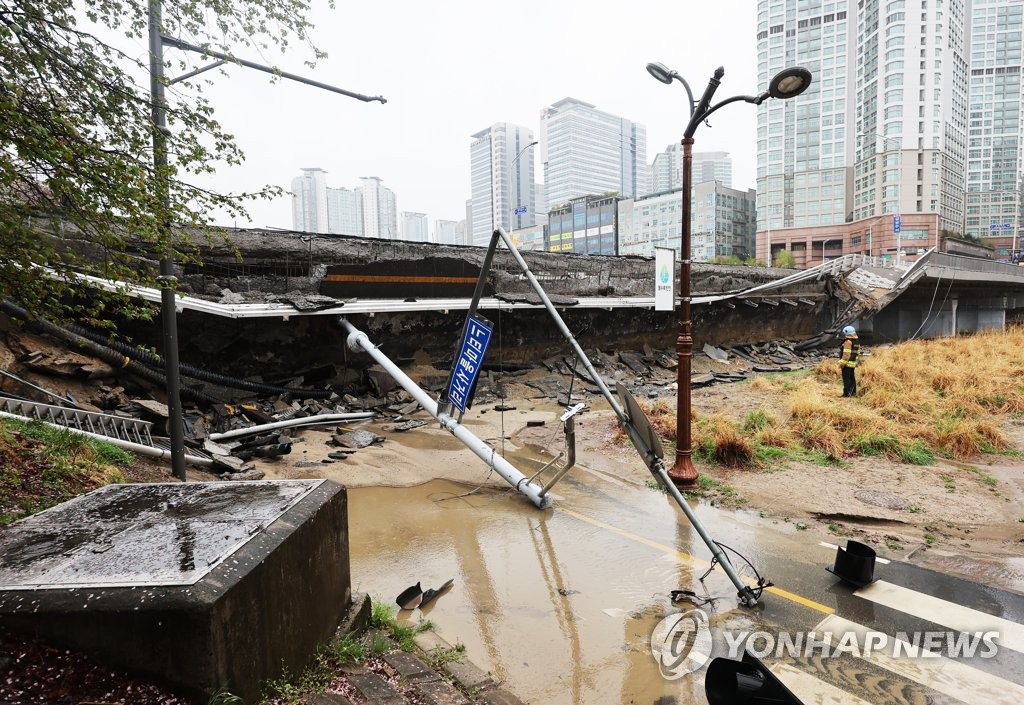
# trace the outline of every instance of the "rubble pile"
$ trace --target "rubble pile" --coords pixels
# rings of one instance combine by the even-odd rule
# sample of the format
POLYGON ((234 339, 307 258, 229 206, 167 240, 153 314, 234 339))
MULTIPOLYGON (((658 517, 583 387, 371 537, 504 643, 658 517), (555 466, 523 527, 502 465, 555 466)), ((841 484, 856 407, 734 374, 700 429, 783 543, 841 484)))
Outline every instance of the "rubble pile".
MULTIPOLYGON (((195 387, 204 393, 185 404, 183 416, 186 453, 204 458, 222 479, 250 480, 264 477, 253 461, 270 461, 291 454, 295 443, 302 441, 298 430, 308 426, 330 427, 329 450, 308 465, 345 461, 365 448, 386 443, 386 436, 356 426, 372 418, 379 433, 403 433, 429 424, 419 405, 385 370, 376 365, 335 378, 344 383, 303 390, 301 370, 281 388, 256 379, 237 380, 257 390, 240 392, 210 383, 195 387)), ((0 366, 0 394, 109 416, 151 422, 154 436, 165 432, 168 413, 161 384, 117 370, 84 354, 43 345, 43 338, 23 338, 14 345, 9 337, 0 366), (18 376, 32 374, 32 381, 18 376)), ((478 379, 472 405, 482 410, 509 411, 510 385, 520 385, 515 394, 546 398, 566 407, 601 394, 599 383, 573 354, 549 356, 533 364, 487 363, 478 379)), ((789 342, 777 341, 721 347, 705 345, 693 354, 691 384, 695 387, 745 380, 753 374, 792 371, 817 364, 823 356, 817 352, 797 352, 789 342)), ((676 393, 678 363, 676 350, 657 350, 645 345, 643 350, 588 351, 590 362, 611 390, 624 384, 635 397, 652 399, 676 393)), ((442 369, 423 367, 408 370, 426 392, 439 399, 449 375, 442 369)))

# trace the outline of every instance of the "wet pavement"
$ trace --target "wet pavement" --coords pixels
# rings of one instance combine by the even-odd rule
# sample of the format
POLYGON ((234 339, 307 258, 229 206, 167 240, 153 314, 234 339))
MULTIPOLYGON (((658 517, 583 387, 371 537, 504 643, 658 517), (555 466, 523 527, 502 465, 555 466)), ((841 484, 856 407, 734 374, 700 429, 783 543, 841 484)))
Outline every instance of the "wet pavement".
POLYGON ((322 483, 319 479, 280 482, 110 485, 22 520, 0 536, 0 591, 12 590, 63 589, 81 587, 119 587, 193 585, 264 528, 322 483))
MULTIPOLYGON (((705 703, 703 663, 708 656, 727 655, 733 641, 764 652, 767 639, 800 638, 815 630, 862 641, 873 634, 903 641, 928 638, 927 632, 969 636, 998 632, 991 655, 978 636, 976 657, 906 658, 878 648, 872 654, 771 647, 762 660, 808 703, 1024 703, 1024 597, 901 563, 878 563, 874 571, 881 581, 858 592, 823 570, 834 562, 836 549, 822 546, 790 525, 774 525, 751 512, 727 512, 703 505, 696 510, 716 540, 738 550, 775 583, 755 610, 738 607, 733 586, 719 570, 700 583, 711 554, 669 496, 642 485, 647 476, 640 464, 621 470, 624 481, 607 472, 578 468, 558 486, 554 509, 541 512, 515 492, 480 489, 439 481, 407 489, 361 488, 350 490, 352 587, 387 602, 418 581, 427 590, 454 578, 454 587, 425 609, 402 613, 410 619, 429 618, 447 641, 465 644, 469 658, 526 701, 538 703, 705 703), (675 652, 652 656, 652 634, 663 618, 699 608, 707 615, 709 627, 681 665, 675 652), (693 590, 698 600, 672 605, 670 590, 693 590), (760 633, 760 640, 742 641, 743 634, 760 633)), ((654 638, 663 651, 664 623, 654 638)), ((530 461, 521 456, 513 459, 525 472, 530 461)))

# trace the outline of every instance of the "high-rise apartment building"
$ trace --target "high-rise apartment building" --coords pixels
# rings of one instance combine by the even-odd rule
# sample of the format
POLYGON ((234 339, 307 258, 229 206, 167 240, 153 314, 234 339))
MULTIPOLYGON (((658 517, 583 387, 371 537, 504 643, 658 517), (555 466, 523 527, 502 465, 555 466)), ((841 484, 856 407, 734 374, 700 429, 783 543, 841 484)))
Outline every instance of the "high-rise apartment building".
POLYGON ((1024 146, 1024 109, 1022 40, 1024 5, 1020 0, 974 0, 971 12, 971 40, 967 175, 966 234, 985 238, 1005 258, 1007 250, 1020 246, 1023 174, 1022 150, 1024 146))
POLYGON ((401 217, 401 221, 400 238, 405 241, 422 242, 430 242, 429 227, 427 214, 415 212, 402 212, 401 217))
POLYGON ((897 257, 904 246, 917 250, 938 241, 932 225, 899 233, 893 215, 935 213, 936 218, 917 220, 937 224, 937 229, 963 232, 967 109, 967 48, 970 36, 964 0, 758 0, 757 37, 759 85, 765 88, 777 71, 799 64, 810 70, 814 80, 807 91, 791 100, 767 100, 758 107, 758 155, 757 178, 759 256, 765 260, 769 241, 773 250, 785 249, 798 240, 802 249, 829 246, 840 253, 850 251, 897 257))
POLYGON ((328 233, 328 209, 326 179, 326 172, 319 168, 303 168, 301 175, 292 180, 291 186, 293 218, 293 229, 300 232, 319 233, 328 233))
POLYGON ((398 235, 396 199, 394 193, 382 184, 382 180, 378 177, 361 177, 361 185, 355 190, 361 197, 363 220, 363 236, 368 237, 386 239, 396 239, 398 235))
POLYGON ((326 194, 328 233, 335 234, 359 236, 363 235, 362 210, 362 203, 360 195, 355 191, 345 188, 336 188, 326 187, 326 194))
POLYGON ((503 227, 507 232, 534 224, 536 209, 534 175, 534 155, 531 146, 535 141, 531 130, 511 123, 497 123, 474 134, 470 149, 471 195, 466 217, 472 224, 472 244, 486 245, 495 227, 503 227))
POLYGON ((594 105, 572 98, 564 98, 541 112, 541 156, 544 166, 544 182, 547 192, 547 210, 566 204, 575 197, 612 193, 631 198, 648 192, 648 168, 646 162, 646 130, 644 126, 614 115, 597 110, 594 105))
POLYGON ((398 235, 401 240, 407 240, 410 242, 430 242, 430 224, 425 213, 415 213, 411 211, 402 210, 401 215, 401 219, 399 222, 398 235))
MULTIPOLYGON (((672 144, 656 155, 649 168, 649 193, 653 194, 681 188, 682 184, 682 148, 680 144, 672 144)), ((724 187, 732 187, 732 161, 728 152, 694 152, 692 156, 692 180, 694 184, 718 180, 724 187)))
POLYGON ((446 244, 450 245, 459 244, 463 244, 459 240, 459 222, 450 220, 436 219, 434 229, 434 237, 433 241, 439 244, 446 244))
POLYGON ((398 238, 396 202, 394 193, 383 185, 379 177, 362 177, 360 186, 353 189, 327 187, 326 182, 326 172, 318 168, 302 169, 303 174, 292 181, 293 225, 294 230, 305 232, 387 238, 398 238))

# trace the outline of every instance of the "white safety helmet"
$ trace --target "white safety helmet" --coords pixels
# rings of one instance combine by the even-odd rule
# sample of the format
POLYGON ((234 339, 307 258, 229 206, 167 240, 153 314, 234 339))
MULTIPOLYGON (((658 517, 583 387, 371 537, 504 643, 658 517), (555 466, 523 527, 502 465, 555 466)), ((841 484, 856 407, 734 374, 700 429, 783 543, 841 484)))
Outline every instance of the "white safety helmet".
POLYGON ((842 331, 845 336, 853 336, 857 334, 856 329, 852 326, 845 326, 842 331))

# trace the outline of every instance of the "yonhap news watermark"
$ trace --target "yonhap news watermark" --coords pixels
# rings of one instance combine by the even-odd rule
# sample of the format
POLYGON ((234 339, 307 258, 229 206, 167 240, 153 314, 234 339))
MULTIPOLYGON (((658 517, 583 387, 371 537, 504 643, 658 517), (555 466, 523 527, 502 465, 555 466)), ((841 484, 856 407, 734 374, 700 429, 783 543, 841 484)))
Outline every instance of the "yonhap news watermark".
POLYGON ((835 629, 821 628, 809 631, 773 631, 742 629, 712 629, 710 617, 704 610, 696 609, 691 611, 669 614, 659 621, 652 632, 650 642, 651 652, 663 677, 672 680, 700 670, 714 655, 740 660, 745 652, 759 659, 786 658, 835 658, 844 655, 867 659, 924 659, 945 658, 952 659, 993 658, 998 654, 999 631, 962 632, 951 630, 923 631, 897 631, 892 634, 863 628, 835 629))

